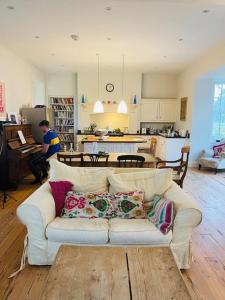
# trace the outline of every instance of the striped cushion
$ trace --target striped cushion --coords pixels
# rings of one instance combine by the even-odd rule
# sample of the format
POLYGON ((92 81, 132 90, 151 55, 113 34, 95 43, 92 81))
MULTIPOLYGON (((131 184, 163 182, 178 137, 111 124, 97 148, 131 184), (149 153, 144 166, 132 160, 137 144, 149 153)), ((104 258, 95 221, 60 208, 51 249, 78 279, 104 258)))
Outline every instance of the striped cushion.
POLYGON ((154 200, 151 211, 148 214, 148 219, 164 234, 166 234, 172 229, 174 216, 174 205, 172 201, 168 200, 162 196, 158 195, 155 195, 154 200))

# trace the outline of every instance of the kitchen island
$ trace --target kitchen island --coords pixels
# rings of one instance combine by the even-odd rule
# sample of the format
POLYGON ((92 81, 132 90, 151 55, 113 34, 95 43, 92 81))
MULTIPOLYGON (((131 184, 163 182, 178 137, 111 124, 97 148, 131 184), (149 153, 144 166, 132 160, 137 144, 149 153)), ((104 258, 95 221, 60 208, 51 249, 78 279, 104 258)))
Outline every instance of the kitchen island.
POLYGON ((91 153, 93 149, 93 143, 97 141, 97 145, 98 151, 103 151, 109 153, 113 153, 124 152, 128 153, 137 152, 138 146, 143 143, 144 143, 148 142, 144 139, 139 137, 121 136, 112 137, 108 136, 105 136, 104 139, 100 139, 100 137, 92 135, 89 135, 84 137, 81 141, 84 147, 84 152, 91 153))

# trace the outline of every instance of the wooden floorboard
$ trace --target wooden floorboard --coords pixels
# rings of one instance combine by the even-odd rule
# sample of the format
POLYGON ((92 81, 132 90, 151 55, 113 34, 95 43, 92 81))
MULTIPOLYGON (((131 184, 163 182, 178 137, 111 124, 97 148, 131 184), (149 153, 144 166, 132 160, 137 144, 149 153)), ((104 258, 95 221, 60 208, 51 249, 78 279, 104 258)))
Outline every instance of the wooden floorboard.
MULTIPOLYGON (((194 299, 213 300, 225 300, 225 198, 225 173, 220 173, 216 175, 209 171, 205 170, 199 171, 195 169, 190 169, 184 184, 184 190, 197 201, 203 212, 203 223, 193 231, 193 256, 194 258, 191 269, 182 272, 185 281, 190 292, 194 299)), ((26 233, 26 229, 18 220, 16 216, 16 207, 29 195, 38 187, 36 186, 31 186, 28 181, 21 185, 17 191, 11 193, 18 201, 11 200, 6 204, 5 209, 0 208, 0 300, 19 300, 30 299, 35 300, 39 298, 49 272, 49 267, 28 266, 16 277, 8 280, 8 276, 18 268, 20 264, 20 260, 23 248, 23 241, 26 233)))

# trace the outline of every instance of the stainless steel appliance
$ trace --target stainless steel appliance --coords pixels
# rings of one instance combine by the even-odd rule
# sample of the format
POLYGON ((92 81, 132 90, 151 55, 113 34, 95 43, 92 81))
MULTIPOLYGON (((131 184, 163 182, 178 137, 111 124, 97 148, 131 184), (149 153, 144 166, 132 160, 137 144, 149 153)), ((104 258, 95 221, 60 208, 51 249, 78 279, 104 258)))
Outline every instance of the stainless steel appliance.
POLYGON ((52 122, 52 110, 46 107, 42 107, 40 108, 22 108, 21 111, 22 120, 26 120, 26 123, 32 124, 32 134, 37 143, 42 143, 43 141, 43 136, 39 128, 39 123, 43 120, 48 120, 50 123, 51 126, 52 122))

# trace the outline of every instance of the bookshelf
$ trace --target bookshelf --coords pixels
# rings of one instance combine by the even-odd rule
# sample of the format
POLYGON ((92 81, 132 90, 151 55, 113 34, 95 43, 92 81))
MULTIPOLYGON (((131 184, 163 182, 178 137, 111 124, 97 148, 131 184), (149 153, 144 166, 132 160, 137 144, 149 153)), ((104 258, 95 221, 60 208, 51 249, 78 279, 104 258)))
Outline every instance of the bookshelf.
POLYGON ((68 146, 71 142, 74 146, 74 98, 72 97, 56 97, 53 96, 49 97, 49 103, 52 110, 52 119, 55 132, 57 133, 61 142, 61 144, 65 144, 68 146))

